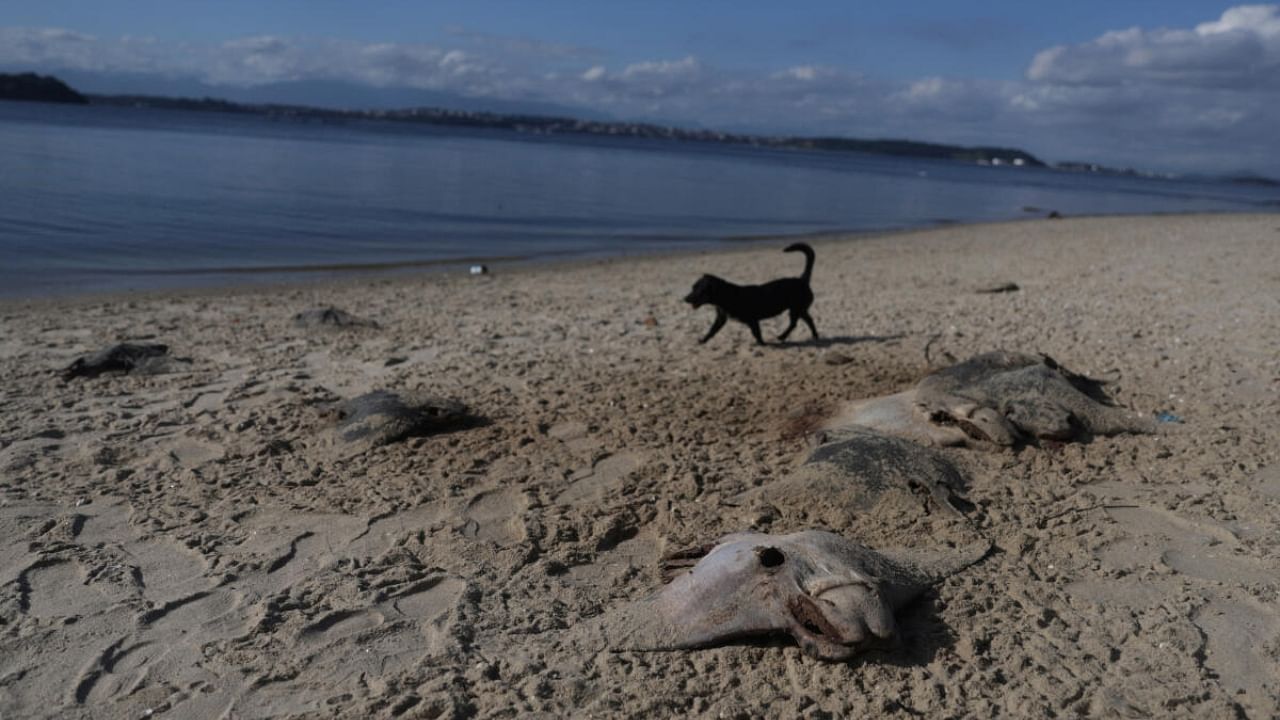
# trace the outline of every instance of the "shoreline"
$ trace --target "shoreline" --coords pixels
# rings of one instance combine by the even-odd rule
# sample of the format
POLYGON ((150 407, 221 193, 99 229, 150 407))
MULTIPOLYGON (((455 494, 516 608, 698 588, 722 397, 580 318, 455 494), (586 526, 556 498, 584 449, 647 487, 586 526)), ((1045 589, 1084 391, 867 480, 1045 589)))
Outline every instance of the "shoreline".
POLYGON ((0 707, 19 717, 255 716, 610 717, 876 717, 904 709, 925 717, 1033 716, 1270 717, 1280 713, 1280 496, 1280 356, 1280 214, 1197 214, 997 223, 813 240, 816 341, 801 327, 786 346, 771 343, 784 322, 765 322, 766 348, 736 321, 700 345, 714 314, 680 300, 703 271, 748 284, 798 272, 800 259, 763 243, 684 253, 497 267, 487 276, 435 273, 0 304, 0 530, 12 541, 0 555, 0 707), (787 637, 688 651, 634 652, 596 642, 616 610, 663 587, 662 558, 744 529, 780 534, 820 526, 875 549, 964 547, 976 532, 996 550, 897 613, 898 643, 842 663, 816 662, 787 637), (760 505, 747 494, 793 477, 812 449, 811 429, 849 401, 901 392, 941 365, 997 349, 1047 354, 1072 371, 1105 381, 1104 391, 1119 407, 1164 420, 1155 432, 997 450, 939 448, 961 473, 969 509, 961 522, 896 500, 862 510, 809 490, 760 505), (353 453, 334 444, 336 402, 382 388, 423 392, 462 402, 481 423, 353 453), (164 373, 65 380, 58 373, 75 358, 127 339, 166 344, 184 361, 164 373), (294 314, 332 304, 378 327, 299 329, 294 314), (1017 291, 988 295, 980 290, 1010 281, 1017 291))
MULTIPOLYGON (((804 241, 820 244, 854 242, 944 231, 957 228, 997 227, 1009 224, 1052 220, 1041 215, 990 221, 938 221, 918 227, 863 230, 841 230, 723 237, 705 244, 698 240, 696 247, 657 250, 559 251, 542 254, 477 256, 455 259, 424 259, 363 264, 342 263, 307 266, 287 266, 169 270, 101 271, 110 276, 169 277, 228 275, 228 281, 187 287, 158 287, 14 296, 0 295, 0 307, 41 306, 52 303, 101 302, 132 298, 137 299, 171 295, 179 297, 266 291, 282 292, 331 284, 338 286, 386 280, 411 282, 426 277, 451 276, 469 265, 482 264, 504 272, 549 271, 591 264, 658 260, 759 249, 766 243, 804 241), (249 282, 231 277, 277 274, 281 277, 249 282)), ((1212 217, 1219 216, 1255 216, 1272 214, 1252 211, 1222 211, 1212 212, 1073 215, 1072 220, 1212 217)))

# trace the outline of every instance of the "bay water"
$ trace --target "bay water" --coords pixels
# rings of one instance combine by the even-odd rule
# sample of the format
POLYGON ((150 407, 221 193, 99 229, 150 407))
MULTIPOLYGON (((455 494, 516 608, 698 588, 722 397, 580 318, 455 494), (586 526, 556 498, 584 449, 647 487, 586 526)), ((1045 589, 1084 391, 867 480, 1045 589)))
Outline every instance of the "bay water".
POLYGON ((1052 209, 1064 215, 1137 213, 1275 211, 1280 194, 1276 188, 1210 181, 1078 173, 847 153, 774 150, 743 146, 591 136, 546 136, 373 121, 327 121, 157 109, 0 102, 0 296, 15 297, 221 284, 438 264, 447 267, 502 258, 536 259, 649 252, 722 245, 742 238, 834 231, 886 230, 1044 215, 1052 209))

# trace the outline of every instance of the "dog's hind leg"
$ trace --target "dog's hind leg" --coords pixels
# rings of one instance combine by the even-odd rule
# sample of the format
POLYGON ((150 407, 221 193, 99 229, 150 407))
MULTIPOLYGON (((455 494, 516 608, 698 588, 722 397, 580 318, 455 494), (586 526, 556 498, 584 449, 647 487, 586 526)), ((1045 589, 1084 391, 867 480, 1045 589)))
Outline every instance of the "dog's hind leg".
MULTIPOLYGON (((812 336, 814 339, 818 339, 819 335, 814 322, 807 312, 806 312, 800 316, 811 330, 812 336)), ((794 319, 791 325, 794 326, 794 319)))
POLYGON ((793 311, 790 314, 790 321, 788 326, 778 337, 779 341, 786 341, 791 332, 796 328, 800 315, 793 311))
POLYGON ((698 341, 701 345, 709 340, 724 326, 727 321, 727 314, 722 310, 717 307, 717 314, 712 326, 705 336, 698 341))
POLYGON ((748 321, 747 323, 754 337, 759 345, 764 345, 766 344, 762 336, 758 321, 748 321))

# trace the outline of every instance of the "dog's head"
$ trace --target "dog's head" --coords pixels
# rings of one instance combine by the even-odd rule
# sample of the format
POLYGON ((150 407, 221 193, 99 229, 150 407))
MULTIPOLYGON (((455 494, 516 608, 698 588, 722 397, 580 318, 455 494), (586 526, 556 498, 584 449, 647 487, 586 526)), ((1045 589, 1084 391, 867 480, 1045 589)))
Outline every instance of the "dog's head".
POLYGON ((684 298, 684 301, 692 305, 695 310, 705 304, 713 303, 714 286, 721 281, 713 275, 705 274, 693 285, 692 291, 684 298))

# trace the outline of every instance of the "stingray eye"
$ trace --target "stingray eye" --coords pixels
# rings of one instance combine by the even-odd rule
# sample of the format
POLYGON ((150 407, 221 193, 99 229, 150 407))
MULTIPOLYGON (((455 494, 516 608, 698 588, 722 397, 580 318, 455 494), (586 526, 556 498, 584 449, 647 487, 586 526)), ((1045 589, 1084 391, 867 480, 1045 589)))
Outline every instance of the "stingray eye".
POLYGON ((785 561, 785 556, 779 549, 772 547, 763 547, 755 549, 760 563, 763 567, 770 568, 776 567, 782 565, 785 561))

